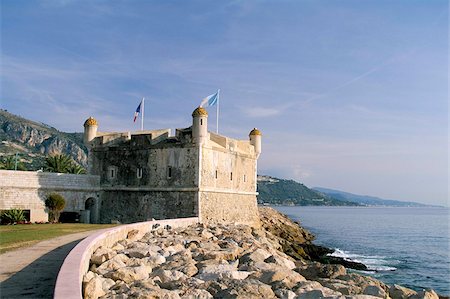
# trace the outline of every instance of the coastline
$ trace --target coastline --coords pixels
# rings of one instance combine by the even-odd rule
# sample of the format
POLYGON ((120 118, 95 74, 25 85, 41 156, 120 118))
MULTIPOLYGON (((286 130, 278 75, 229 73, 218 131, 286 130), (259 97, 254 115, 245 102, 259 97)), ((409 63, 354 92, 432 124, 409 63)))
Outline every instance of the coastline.
POLYGON ((397 285, 389 286, 373 278, 348 271, 341 265, 314 261, 314 254, 323 254, 322 247, 317 248, 312 243, 314 236, 286 216, 271 208, 259 207, 263 229, 257 229, 242 225, 197 225, 181 229, 159 228, 146 234, 142 239, 137 240, 130 236, 118 242, 111 248, 99 248, 91 257, 90 271, 84 276, 84 288, 85 298, 99 298, 103 296, 115 296, 115 298, 140 298, 152 296, 164 296, 168 298, 316 298, 324 297, 335 298, 440 298, 433 290, 417 292, 397 285))
POLYGON ((448 298, 450 293, 449 285, 450 281, 450 264, 448 252, 448 216, 449 208, 445 207, 363 207, 316 207, 307 207, 273 206, 279 211, 287 215, 294 221, 301 220, 303 226, 311 230, 317 237, 315 243, 333 248, 335 251, 334 255, 364 263, 371 269, 367 272, 357 272, 364 275, 368 275, 380 280, 387 284, 400 284, 417 291, 427 288, 433 289, 444 298, 448 298))

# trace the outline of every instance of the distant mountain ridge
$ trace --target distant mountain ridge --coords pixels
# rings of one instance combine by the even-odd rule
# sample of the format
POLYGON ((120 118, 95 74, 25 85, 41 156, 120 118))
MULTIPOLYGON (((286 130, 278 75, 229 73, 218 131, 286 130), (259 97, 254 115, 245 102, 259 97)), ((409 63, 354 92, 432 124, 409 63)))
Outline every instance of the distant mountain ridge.
POLYGON ((87 150, 83 143, 83 133, 65 133, 45 124, 39 122, 35 122, 10 113, 5 110, 0 109, 0 156, 10 156, 18 153, 21 162, 23 162, 28 170, 35 170, 40 169, 46 156, 54 154, 65 154, 73 158, 79 164, 85 167, 87 163, 87 150))
POLYGON ((258 175, 257 190, 259 192, 258 199, 258 203, 263 204, 295 205, 306 206, 357 206, 361 204, 343 200, 338 200, 332 197, 309 188, 304 185, 293 180, 286 180, 264 175, 258 175))
POLYGON ((413 202, 407 202, 388 199, 384 199, 372 196, 363 195, 359 195, 347 192, 325 188, 319 187, 314 187, 312 189, 332 197, 338 200, 341 200, 353 202, 363 205, 370 206, 382 206, 405 207, 421 207, 430 206, 424 204, 413 202))

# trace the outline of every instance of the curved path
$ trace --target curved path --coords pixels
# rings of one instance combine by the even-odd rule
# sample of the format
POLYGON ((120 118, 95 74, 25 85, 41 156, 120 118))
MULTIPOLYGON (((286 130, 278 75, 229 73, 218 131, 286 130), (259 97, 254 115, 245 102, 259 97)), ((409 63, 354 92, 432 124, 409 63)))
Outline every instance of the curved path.
POLYGON ((86 237, 96 232, 96 230, 93 230, 84 232, 62 236, 48 240, 42 241, 32 246, 5 253, 0 255, 0 298, 53 298, 53 294, 56 280, 59 270, 65 258, 71 250, 79 242, 86 237))

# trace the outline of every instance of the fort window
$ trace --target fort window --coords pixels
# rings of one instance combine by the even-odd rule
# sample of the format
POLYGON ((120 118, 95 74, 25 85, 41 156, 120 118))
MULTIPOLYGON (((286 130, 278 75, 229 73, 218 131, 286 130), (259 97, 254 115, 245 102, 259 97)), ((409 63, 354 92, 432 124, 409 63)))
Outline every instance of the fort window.
POLYGON ((116 179, 117 175, 117 167, 115 166, 109 166, 107 170, 107 176, 108 180, 112 180, 116 179))
POLYGON ((200 119, 200 125, 203 125, 203 121, 204 120, 200 119))
POLYGON ((215 177, 217 180, 218 176, 218 171, 216 169, 215 173, 215 177))
POLYGON ((246 182, 246 175, 243 175, 243 181, 246 182))
POLYGON ((172 167, 170 166, 169 165, 167 173, 167 177, 170 178, 172 177, 172 167))
POLYGON ((140 179, 142 178, 143 170, 142 168, 138 168, 137 171, 137 178, 140 179))
POLYGON ((231 171, 230 176, 230 180, 233 180, 233 173, 231 171))

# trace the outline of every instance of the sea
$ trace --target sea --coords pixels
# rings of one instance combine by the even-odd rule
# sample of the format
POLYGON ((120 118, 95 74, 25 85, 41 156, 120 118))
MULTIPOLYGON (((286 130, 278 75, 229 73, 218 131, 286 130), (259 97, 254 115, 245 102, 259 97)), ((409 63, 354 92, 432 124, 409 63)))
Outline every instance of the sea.
POLYGON ((285 214, 294 221, 298 221, 317 237, 313 243, 335 249, 333 255, 364 263, 369 267, 370 271, 354 271, 377 278, 389 285, 396 284, 405 286, 415 290, 434 289, 439 295, 450 296, 450 262, 449 209, 436 207, 307 207, 299 206, 293 207, 273 206, 279 211, 285 214))

